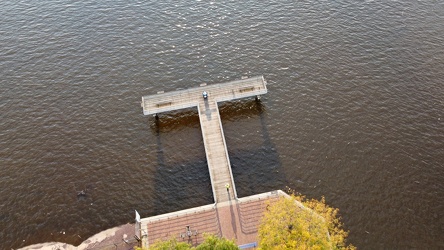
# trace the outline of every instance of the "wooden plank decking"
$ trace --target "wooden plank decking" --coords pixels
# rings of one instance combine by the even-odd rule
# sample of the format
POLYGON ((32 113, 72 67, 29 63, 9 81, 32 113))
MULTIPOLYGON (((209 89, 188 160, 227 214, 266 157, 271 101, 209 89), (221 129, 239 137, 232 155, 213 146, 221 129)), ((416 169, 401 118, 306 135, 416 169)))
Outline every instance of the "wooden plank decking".
POLYGON ((261 95, 267 93, 266 83, 263 77, 259 76, 225 83, 207 85, 188 89, 169 92, 163 92, 156 94, 142 97, 142 106, 144 115, 154 114, 187 108, 196 107, 199 103, 204 101, 202 97, 202 92, 205 91, 218 102, 228 101, 248 97, 261 95))
POLYGON ((226 201, 237 198, 235 186, 233 178, 224 136, 217 104, 213 97, 209 96, 207 101, 199 103, 198 110, 205 149, 213 192, 214 199, 216 203, 226 201), (227 183, 229 186, 228 190, 226 187, 227 183))

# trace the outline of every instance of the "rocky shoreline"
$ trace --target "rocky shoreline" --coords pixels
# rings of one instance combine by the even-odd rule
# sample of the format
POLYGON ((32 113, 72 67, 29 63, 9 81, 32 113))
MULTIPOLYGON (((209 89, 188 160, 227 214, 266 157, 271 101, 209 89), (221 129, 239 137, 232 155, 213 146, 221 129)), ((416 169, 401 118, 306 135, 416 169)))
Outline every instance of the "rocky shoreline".
POLYGON ((83 242, 78 246, 74 246, 66 243, 56 242, 49 242, 37 244, 32 245, 21 248, 18 250, 55 250, 53 249, 62 250, 76 250, 93 249, 97 250, 102 249, 124 249, 126 250, 131 249, 138 244, 137 240, 134 238, 135 230, 134 224, 127 224, 108 229, 92 236, 83 242))

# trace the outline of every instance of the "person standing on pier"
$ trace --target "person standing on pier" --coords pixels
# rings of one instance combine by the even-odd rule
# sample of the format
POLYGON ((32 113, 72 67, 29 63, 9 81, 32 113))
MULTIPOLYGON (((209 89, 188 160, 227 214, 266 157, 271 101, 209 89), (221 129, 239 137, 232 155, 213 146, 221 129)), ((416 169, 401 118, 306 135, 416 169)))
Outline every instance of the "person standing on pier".
POLYGON ((225 186, 227 190, 227 192, 229 192, 230 186, 228 182, 225 186))

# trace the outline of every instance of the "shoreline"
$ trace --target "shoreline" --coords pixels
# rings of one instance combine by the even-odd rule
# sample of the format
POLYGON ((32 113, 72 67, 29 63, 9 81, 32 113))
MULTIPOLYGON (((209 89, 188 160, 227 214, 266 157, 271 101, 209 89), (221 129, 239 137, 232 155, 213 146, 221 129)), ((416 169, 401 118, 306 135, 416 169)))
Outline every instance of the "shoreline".
POLYGON ((100 232, 90 237, 77 246, 74 246, 70 244, 61 242, 48 242, 35 244, 20 248, 17 250, 51 250, 55 249, 64 250, 73 250, 96 249, 101 249, 106 248, 111 246, 115 249, 127 249, 130 247, 137 246, 138 244, 134 237, 135 229, 135 224, 128 223, 123 225, 108 229, 100 232))

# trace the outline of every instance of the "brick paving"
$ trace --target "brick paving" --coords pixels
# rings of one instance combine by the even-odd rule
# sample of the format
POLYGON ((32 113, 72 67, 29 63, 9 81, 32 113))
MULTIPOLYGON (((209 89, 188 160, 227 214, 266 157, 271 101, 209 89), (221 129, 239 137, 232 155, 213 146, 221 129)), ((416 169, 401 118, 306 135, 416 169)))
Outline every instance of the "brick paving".
POLYGON ((142 219, 142 236, 144 231, 147 236, 142 238, 142 245, 146 247, 151 244, 159 240, 166 240, 174 238, 180 242, 187 242, 195 246, 199 244, 203 241, 203 234, 208 233, 224 237, 228 239, 233 240, 239 245, 257 242, 257 233, 261 218, 268 204, 285 195, 281 190, 275 191, 228 201, 214 205, 209 205, 157 216, 142 219), (185 235, 188 225, 191 232, 190 236, 185 235))
POLYGON ((173 216, 158 220, 153 221, 147 224, 148 240, 151 243, 161 240, 168 240, 174 238, 180 241, 186 241, 194 245, 203 241, 203 232, 208 232, 217 235, 221 235, 220 233, 219 224, 217 220, 217 212, 215 206, 213 209, 201 211, 194 213, 173 216), (186 235, 187 227, 188 225, 191 232, 190 236, 186 235))

